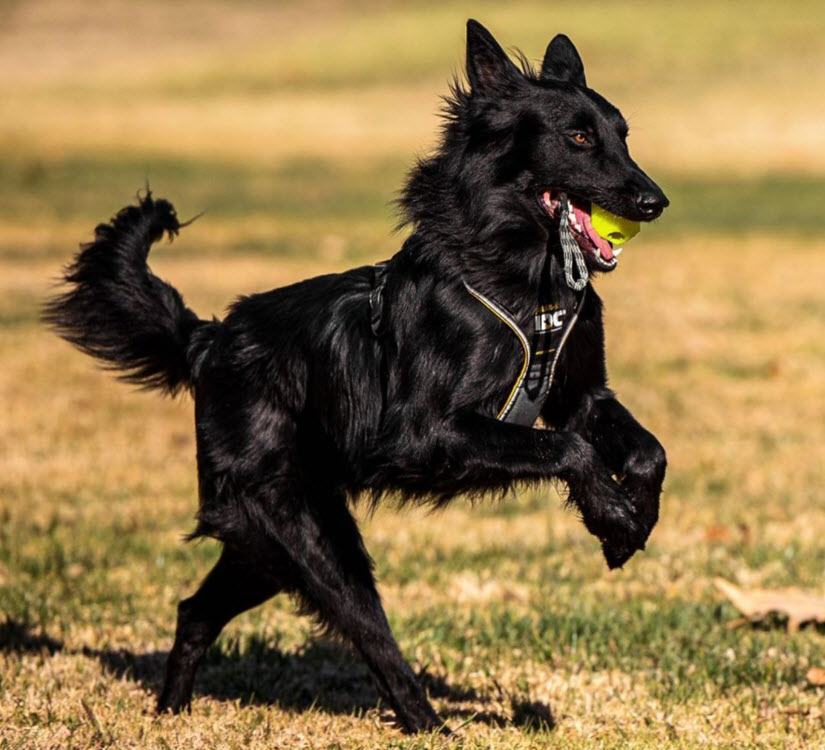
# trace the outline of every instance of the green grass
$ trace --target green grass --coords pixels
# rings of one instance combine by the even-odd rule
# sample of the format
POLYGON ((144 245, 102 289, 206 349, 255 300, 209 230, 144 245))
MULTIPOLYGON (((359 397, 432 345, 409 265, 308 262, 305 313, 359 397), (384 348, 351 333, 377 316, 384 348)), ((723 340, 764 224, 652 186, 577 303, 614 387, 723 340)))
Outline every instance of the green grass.
POLYGON ((672 176, 664 176, 661 181, 671 199, 672 206, 668 210, 661 231, 678 235, 688 235, 692 233, 710 233, 726 235, 755 234, 768 232, 803 239, 817 232, 821 217, 821 208, 825 200, 825 179, 813 176, 786 174, 775 174, 746 179, 724 178, 680 180, 672 176))
MULTIPOLYGON (((825 638, 813 627, 789 636, 774 619, 761 627, 730 630, 724 626, 737 615, 709 589, 697 598, 665 595, 662 589, 632 594, 595 592, 587 585, 600 575, 591 545, 582 540, 546 548, 477 547, 423 554, 411 550, 400 559, 391 548, 373 545, 379 576, 386 587, 428 584, 439 599, 458 574, 500 577, 531 592, 525 601, 509 605, 504 601, 469 607, 448 601, 407 614, 391 610, 392 625, 404 650, 422 663, 436 663, 453 690, 468 689, 470 672, 480 666, 494 686, 497 671, 513 661, 542 664, 554 671, 624 672, 664 707, 699 704, 706 700, 736 700, 740 690, 751 690, 755 702, 787 687, 804 687, 807 666, 825 661, 825 638)), ((106 665, 116 654, 151 687, 156 687, 162 657, 107 643, 106 632, 136 623, 168 641, 172 634, 173 603, 162 593, 166 582, 194 581, 215 559, 216 545, 210 543, 182 546, 167 533, 185 526, 185 520, 169 518, 162 523, 68 523, 55 517, 38 531, 24 519, 5 518, 0 539, 0 566, 15 573, 15 584, 0 587, 0 609, 17 633, 41 634, 61 643, 76 643, 78 625, 102 635, 104 648, 90 651, 106 665)), ((245 702, 287 701, 293 709, 319 701, 328 708, 351 704, 353 689, 368 709, 373 691, 363 668, 341 652, 312 642, 310 625, 291 616, 289 602, 281 599, 244 618, 244 629, 233 628, 209 653, 199 685, 209 695, 237 696, 245 702), (330 671, 337 663, 341 678, 317 683, 313 670, 330 671), (285 670, 296 683, 294 695, 271 677, 285 670), (311 687, 296 684, 310 679, 311 687)), ((742 546, 725 550, 728 564, 756 569, 772 560, 787 563, 787 574, 765 583, 804 582, 823 566, 822 550, 742 546)), ((666 564, 665 550, 654 544, 642 564, 648 569, 666 564)), ((732 575, 717 558, 707 573, 732 575)), ((694 567, 700 558, 688 553, 694 567)))
POLYGON ((823 660, 822 635, 810 630, 790 639, 776 628, 741 632, 725 630, 723 625, 735 615, 733 609, 713 602, 692 602, 647 598, 625 601, 578 602, 573 609, 559 596, 538 599, 526 614, 497 606, 485 611, 426 611, 412 620, 398 622, 398 633, 415 633, 418 640, 430 644, 431 651, 450 649, 459 661, 469 652, 480 662, 506 660, 515 649, 524 659, 533 660, 561 669, 572 664, 591 670, 621 670, 644 682, 650 693, 668 703, 723 696, 745 686, 767 691, 787 685, 803 685, 807 664, 823 660), (783 651, 781 661, 768 655, 771 649, 783 651))
MULTIPOLYGON (((602 564, 593 555, 593 546, 585 538, 567 544, 516 551, 512 547, 489 546, 434 550, 433 555, 411 550, 399 559, 394 550, 379 544, 372 547, 381 581, 390 588, 425 583, 435 592, 447 590, 458 574, 500 577, 531 592, 525 601, 510 606, 500 601, 483 608, 459 606, 448 602, 410 614, 392 613, 394 630, 407 650, 422 646, 425 659, 438 657, 449 671, 470 653, 476 662, 499 663, 513 653, 556 669, 618 670, 636 675, 652 694, 665 701, 701 700, 708 688, 722 696, 743 685, 763 690, 804 683, 805 666, 825 660, 825 640, 815 628, 788 637, 774 621, 755 629, 729 630, 724 627, 736 614, 709 589, 699 599, 664 596, 661 590, 633 595, 595 593, 587 588, 602 564)), ((17 625, 63 639, 59 622, 81 623, 96 629, 136 619, 145 620, 165 638, 171 637, 173 602, 154 599, 167 581, 193 581, 215 561, 217 546, 212 543, 182 545, 168 532, 185 528, 186 520, 169 518, 159 523, 68 523, 55 517, 38 531, 24 520, 5 519, 0 537, 0 565, 15 572, 15 585, 0 587, 0 612, 17 625), (142 589, 135 589, 131 581, 138 571, 142 589)), ((784 573, 765 580, 768 585, 816 583, 815 576, 825 562, 821 549, 794 544, 783 549, 764 544, 729 546, 722 557, 714 553, 696 571, 731 576, 739 564, 755 570, 773 561, 784 565, 784 573)), ((300 648, 307 629, 290 627, 260 650, 263 661, 281 637, 286 648, 300 648)), ((666 550, 654 544, 643 564, 647 569, 665 563, 666 550)), ((216 651, 245 653, 231 635, 216 651)), ((289 603, 281 600, 275 608, 288 616, 289 603)), ((688 559, 695 566, 701 559, 693 553, 688 559)))
MULTIPOLYGON (((59 160, 8 160, 0 164, 0 175, 5 195, 0 207, 0 220, 35 228, 40 223, 94 226, 134 199, 136 192, 148 183, 157 195, 171 198, 184 218, 205 210, 199 226, 208 235, 210 226, 240 226, 264 222, 273 227, 272 234, 252 240, 242 230, 234 240, 231 234, 219 245, 211 243, 208 251, 249 252, 290 256, 318 256, 318 237, 327 231, 343 236, 348 249, 345 256, 358 260, 396 251, 401 239, 391 233, 399 217, 394 203, 412 158, 345 163, 316 158, 297 158, 264 167, 236 163, 162 159, 149 156, 141 158, 100 159, 77 157, 59 160)), ((659 178, 673 203, 662 220, 644 230, 643 239, 657 240, 688 238, 710 233, 734 239, 744 235, 795 237, 803 240, 819 229, 821 207, 825 201, 825 178, 780 173, 759 178, 682 178, 665 175, 659 178)), ((0 249, 4 257, 60 254, 63 258, 73 242, 83 240, 83 236, 22 251, 10 245, 0 249)), ((175 255, 204 252, 184 238, 175 246, 175 255)))
POLYGON ((270 166, 249 166, 233 163, 147 158, 114 159, 74 158, 62 160, 33 162, 4 162, 0 169, 9 200, 0 210, 0 219, 28 218, 59 222, 74 221, 88 217, 90 211, 111 212, 130 199, 148 183, 156 192, 185 203, 188 210, 207 211, 219 220, 248 219, 263 215, 281 221, 303 222, 317 218, 327 221, 355 218, 372 223, 388 217, 387 205, 401 184, 405 169, 403 163, 374 163, 343 165, 315 158, 298 158, 270 166))

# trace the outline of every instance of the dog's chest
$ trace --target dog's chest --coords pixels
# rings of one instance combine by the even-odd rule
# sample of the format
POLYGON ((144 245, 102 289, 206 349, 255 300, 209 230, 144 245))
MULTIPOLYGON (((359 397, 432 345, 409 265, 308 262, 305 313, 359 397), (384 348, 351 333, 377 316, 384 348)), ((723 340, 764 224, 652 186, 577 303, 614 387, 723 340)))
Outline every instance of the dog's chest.
POLYGON ((485 323, 487 345, 481 347, 486 356, 476 360, 476 365, 487 374, 488 396, 484 411, 492 414, 500 421, 526 426, 533 426, 541 412, 556 378, 564 368, 564 350, 578 322, 586 298, 587 288, 578 293, 565 288, 550 295, 549 290, 541 295, 531 314, 518 317, 492 298, 465 283, 468 292, 490 317, 485 323))

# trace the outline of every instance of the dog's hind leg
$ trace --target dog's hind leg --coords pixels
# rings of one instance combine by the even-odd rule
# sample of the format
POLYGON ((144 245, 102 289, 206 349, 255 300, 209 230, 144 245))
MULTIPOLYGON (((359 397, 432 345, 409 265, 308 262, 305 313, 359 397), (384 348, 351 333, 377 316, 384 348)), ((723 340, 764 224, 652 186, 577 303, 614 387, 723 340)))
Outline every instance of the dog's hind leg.
POLYGON ((267 567, 259 568, 245 555, 229 547, 225 547, 218 561, 193 596, 179 603, 175 641, 167 662, 165 681, 158 703, 158 712, 170 711, 179 712, 190 704, 196 669, 202 657, 226 624, 235 616, 262 603, 277 593, 281 587, 272 570, 267 567))
POLYGON ((374 676, 380 692, 394 710, 399 723, 406 732, 415 732, 436 729, 448 731, 432 707, 409 665, 405 661, 392 633, 375 586, 371 563, 355 521, 348 509, 343 494, 333 493, 313 502, 279 502, 273 525, 278 541, 290 557, 296 579, 296 587, 307 609, 315 613, 322 623, 351 642, 364 659, 374 676))

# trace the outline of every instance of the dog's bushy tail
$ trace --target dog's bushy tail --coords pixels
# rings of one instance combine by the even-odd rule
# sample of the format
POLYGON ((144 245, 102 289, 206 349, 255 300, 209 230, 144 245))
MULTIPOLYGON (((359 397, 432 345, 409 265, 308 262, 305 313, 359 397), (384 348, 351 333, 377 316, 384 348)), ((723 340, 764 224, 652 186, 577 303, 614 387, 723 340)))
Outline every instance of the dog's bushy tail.
POLYGON ((71 265, 66 268, 63 279, 71 288, 44 304, 42 319, 63 338, 122 374, 122 379, 171 394, 192 385, 194 365, 207 347, 216 324, 201 320, 186 306, 177 290, 153 274, 146 263, 150 247, 166 233, 170 239, 177 235, 181 227, 172 204, 162 199, 155 200, 148 191, 138 204, 123 208, 110 222, 96 227, 94 241, 84 245, 71 265))

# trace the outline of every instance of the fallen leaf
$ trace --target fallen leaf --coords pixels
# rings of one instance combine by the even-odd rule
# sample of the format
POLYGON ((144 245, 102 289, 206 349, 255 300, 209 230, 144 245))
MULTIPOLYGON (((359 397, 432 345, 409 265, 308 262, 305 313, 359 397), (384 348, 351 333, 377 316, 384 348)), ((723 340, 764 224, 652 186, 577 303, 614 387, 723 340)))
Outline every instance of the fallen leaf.
POLYGON ((751 536, 749 527, 745 524, 740 522, 734 527, 718 524, 707 527, 704 532, 704 537, 705 541, 713 543, 727 543, 736 542, 746 544, 750 542, 751 536))
POLYGON ((719 525, 713 525, 706 528, 704 535, 705 540, 709 542, 728 542, 733 541, 734 537, 733 533, 727 526, 719 525))
POLYGON ((741 588, 722 578, 717 578, 713 580, 717 588, 723 592, 737 609, 751 622, 759 621, 771 614, 786 615, 788 632, 795 632, 803 623, 814 622, 825 623, 825 597, 817 596, 796 588, 771 589, 753 588, 749 589, 741 588))
POLYGON ((806 674, 806 679, 809 684, 816 686, 825 686, 825 669, 817 667, 811 667, 806 674))

